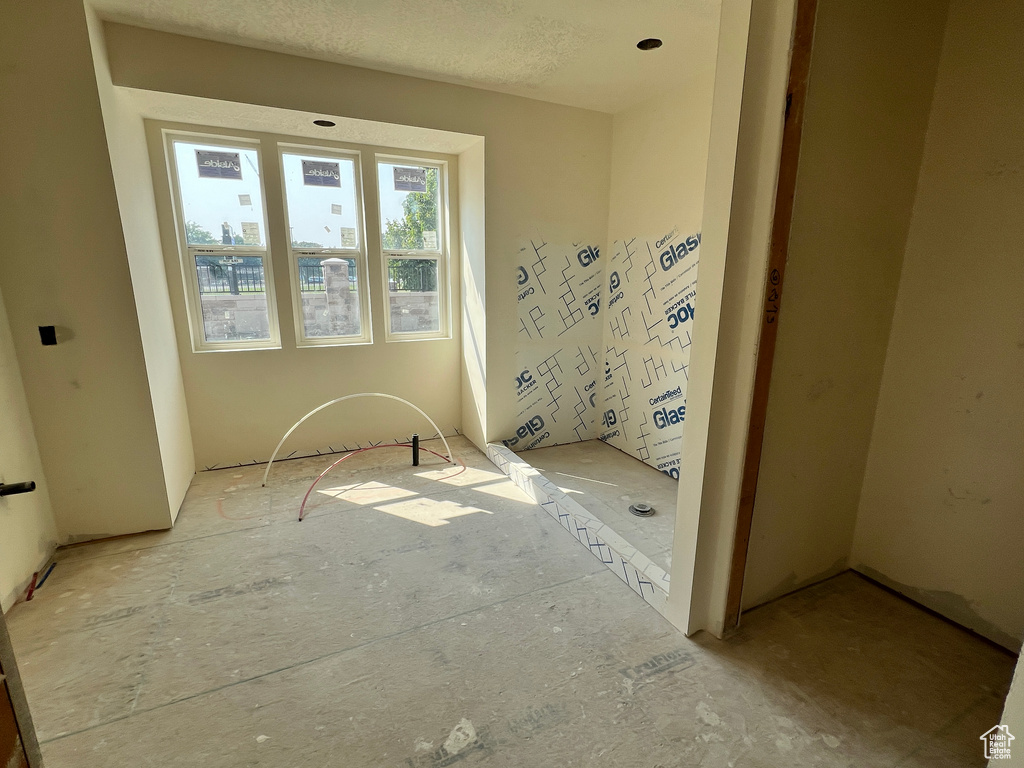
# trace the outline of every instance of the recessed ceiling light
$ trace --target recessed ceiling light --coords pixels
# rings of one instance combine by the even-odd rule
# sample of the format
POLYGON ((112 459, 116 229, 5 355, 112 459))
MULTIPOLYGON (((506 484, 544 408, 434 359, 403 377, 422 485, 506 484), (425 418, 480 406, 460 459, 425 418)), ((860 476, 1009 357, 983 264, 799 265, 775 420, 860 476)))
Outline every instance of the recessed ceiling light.
POLYGON ((332 127, 336 126, 336 123, 332 121, 323 119, 318 119, 313 121, 314 125, 325 127, 332 127))
POLYGON ((662 46, 662 40, 657 38, 648 38, 642 40, 637 43, 637 48, 643 51, 648 51, 656 49, 662 46))

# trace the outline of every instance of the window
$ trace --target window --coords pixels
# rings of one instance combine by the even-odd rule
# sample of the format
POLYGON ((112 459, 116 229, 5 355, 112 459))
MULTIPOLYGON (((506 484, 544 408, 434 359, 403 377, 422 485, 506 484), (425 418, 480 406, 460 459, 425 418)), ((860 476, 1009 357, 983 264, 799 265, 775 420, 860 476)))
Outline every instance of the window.
POLYGON ((164 233, 171 248, 171 231, 176 235, 192 349, 197 352, 281 348, 281 335, 271 253, 279 257, 277 278, 288 283, 284 289, 285 315, 291 306, 297 347, 321 347, 372 343, 375 330, 391 342, 451 338, 451 322, 448 185, 449 157, 428 158, 393 155, 383 148, 363 145, 311 144, 300 138, 221 135, 217 129, 181 129, 170 126, 158 128, 165 155, 172 205, 160 211, 162 222, 173 223, 164 233), (371 196, 369 209, 364 201, 364 176, 371 196), (374 187, 378 193, 376 211, 372 200, 374 187), (268 157, 277 159, 267 167, 262 162, 268 157))
POLYGON ((177 208, 176 215, 188 301, 193 347, 198 351, 279 347, 279 338, 267 241, 266 220, 258 144, 217 139, 208 142, 197 136, 167 134, 167 143, 177 208))
POLYGON ((359 187, 359 154, 284 146, 280 148, 289 232, 290 270, 292 279, 298 343, 305 346, 367 342, 371 341, 365 249, 362 230, 362 199, 359 187))
POLYGON ((383 273, 385 277, 386 327, 388 340, 408 340, 444 337, 448 335, 446 232, 445 189, 445 164, 378 156, 377 168, 383 273))

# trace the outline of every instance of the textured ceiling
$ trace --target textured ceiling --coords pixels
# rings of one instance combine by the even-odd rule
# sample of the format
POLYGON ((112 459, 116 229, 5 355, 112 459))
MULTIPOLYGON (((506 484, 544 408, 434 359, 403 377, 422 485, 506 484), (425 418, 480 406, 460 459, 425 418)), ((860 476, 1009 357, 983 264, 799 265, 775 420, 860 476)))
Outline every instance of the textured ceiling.
POLYGON ((632 3, 615 0, 257 0, 91 0, 102 18, 144 27, 478 87, 613 113, 686 83, 692 76, 712 71, 717 44, 719 0, 647 0, 632 3), (660 49, 644 53, 635 48, 638 39, 660 36, 666 44, 660 49))

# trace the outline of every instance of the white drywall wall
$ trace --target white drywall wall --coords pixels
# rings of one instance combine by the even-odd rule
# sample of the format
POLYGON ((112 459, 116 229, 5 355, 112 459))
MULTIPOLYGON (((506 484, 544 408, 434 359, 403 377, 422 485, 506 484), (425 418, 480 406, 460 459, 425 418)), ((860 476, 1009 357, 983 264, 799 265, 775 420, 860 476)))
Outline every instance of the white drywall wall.
POLYGON ((486 384, 486 320, 485 205, 485 162, 484 139, 481 138, 459 155, 459 207, 461 231, 459 239, 460 253, 452 258, 453 267, 461 262, 462 388, 462 431, 480 450, 485 450, 487 397, 486 384))
MULTIPOLYGON (((515 432, 515 401, 506 394, 515 374, 516 301, 507 284, 512 262, 522 242, 539 232, 554 242, 601 242, 607 226, 611 116, 473 89, 107 23, 106 38, 114 84, 199 96, 474 134, 485 138, 484 185, 486 268, 486 437, 493 440, 515 432)), ((382 345, 380 338, 372 348, 298 349, 285 365, 273 366, 274 351, 181 356, 197 458, 219 461, 221 449, 206 450, 228 438, 240 415, 266 426, 246 426, 246 434, 262 443, 281 433, 304 412, 298 398, 282 398, 279 393, 293 381, 309 382, 313 372, 359 369, 380 379, 363 385, 395 390, 395 378, 384 375, 398 346, 410 366, 421 372, 400 382, 405 391, 396 393, 417 401, 417 390, 443 391, 450 370, 457 390, 462 390, 461 361, 457 351, 450 366, 437 363, 437 342, 382 345), (250 393, 264 408, 222 414, 210 390, 250 393), (196 393, 206 390, 206 405, 196 402, 196 393), (440 369, 441 382, 429 374, 440 369)), ((435 417, 445 426, 460 419, 463 405, 457 398, 448 419, 435 417)), ((309 396, 310 408, 336 394, 309 396)))
POLYGON ((36 482, 36 491, 0 498, 0 612, 6 611, 22 593, 34 572, 42 567, 52 554, 56 545, 57 532, 20 373, 2 294, 0 294, 0 415, 0 483, 36 482))
POLYGON ((153 183, 141 118, 123 102, 123 97, 112 86, 102 33, 102 24, 88 5, 86 10, 98 89, 130 270, 157 433, 169 510, 173 521, 176 516, 195 471, 195 460, 166 276, 162 258, 155 204, 153 183))
POLYGON ((612 123, 611 178, 609 195, 608 242, 627 238, 666 234, 676 227, 686 231, 699 231, 704 205, 704 193, 715 74, 715 59, 691 61, 691 75, 688 86, 614 115, 612 123))
POLYGON ((791 230, 743 594, 745 609, 846 569, 852 540, 860 491, 912 207, 946 16, 946 4, 925 0, 892 4, 881 0, 832 0, 818 4, 791 230))
POLYGON ((170 527, 171 520, 146 365, 108 153, 82 0, 5 5, 0 41, 0 225, 4 246, 0 274, 13 338, 61 541, 170 527), (37 325, 62 326, 60 344, 41 347, 37 325))
POLYGON ((760 310, 750 297, 759 294, 763 283, 771 219, 763 213, 765 195, 770 200, 778 167, 783 105, 794 0, 723 0, 702 223, 700 298, 702 310, 694 322, 687 404, 687 424, 681 448, 680 485, 672 559, 671 585, 666 616, 689 634, 704 629, 721 637, 724 626, 742 468, 742 449, 750 406, 760 310))
POLYGON ((1016 651, 1024 634, 1024 560, 1020 557, 1024 526, 1024 297, 1024 132, 1024 95, 1020 87, 1020 63, 1024 58, 1024 17, 1013 0, 980 3, 952 0, 942 52, 861 497, 851 563, 857 569, 958 622, 1016 651))
POLYGON ((1007 726, 1014 740, 1011 744, 1011 759, 993 759, 987 764, 993 768, 1021 768, 1024 764, 1024 750, 1019 746, 1013 746, 1016 741, 1024 738, 1024 669, 1018 660, 1011 687, 1005 702, 1000 724, 1007 726))
POLYGON ((599 434, 603 440, 678 479, 681 441, 685 425, 686 397, 693 311, 699 303, 698 257, 716 64, 712 58, 693 61, 688 85, 613 117, 608 245, 604 250, 604 287, 602 341, 607 364, 599 382, 603 384, 599 434))

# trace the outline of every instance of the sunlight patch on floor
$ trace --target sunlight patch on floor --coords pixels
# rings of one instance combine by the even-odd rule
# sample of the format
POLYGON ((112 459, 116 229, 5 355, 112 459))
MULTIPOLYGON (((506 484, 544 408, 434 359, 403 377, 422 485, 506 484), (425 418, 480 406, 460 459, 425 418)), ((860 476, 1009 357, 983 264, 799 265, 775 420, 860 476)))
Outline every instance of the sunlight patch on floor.
POLYGON ((466 486, 498 480, 502 480, 506 477, 500 472, 489 471, 471 467, 467 467, 453 474, 448 467, 441 469, 417 473, 417 476, 425 479, 434 480, 455 486, 466 486))
POLYGON ((417 495, 416 492, 374 481, 360 483, 317 490, 318 493, 359 505, 372 504, 395 500, 417 495))
POLYGON ((494 496, 506 499, 531 504, 535 503, 522 490, 511 481, 506 480, 502 482, 494 482, 478 486, 473 488, 474 490, 494 496))
POLYGON ((459 505, 448 501, 440 501, 429 498, 418 498, 381 506, 374 507, 376 510, 414 522, 433 527, 447 525, 450 520, 459 517, 476 513, 493 514, 492 512, 475 507, 459 505))
POLYGON ((564 493, 569 494, 578 494, 582 495, 585 494, 585 491, 570 488, 558 485, 560 486, 556 486, 564 493))

